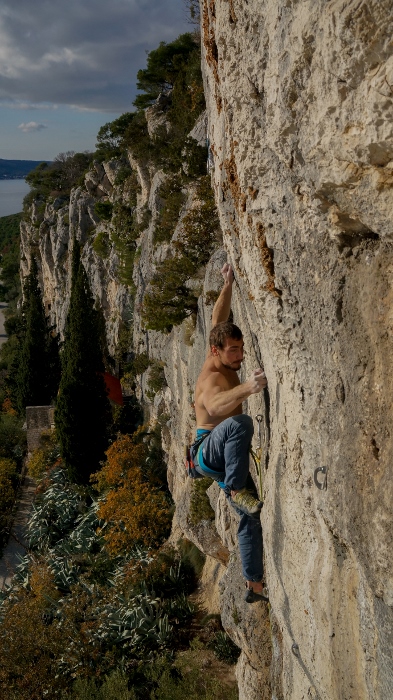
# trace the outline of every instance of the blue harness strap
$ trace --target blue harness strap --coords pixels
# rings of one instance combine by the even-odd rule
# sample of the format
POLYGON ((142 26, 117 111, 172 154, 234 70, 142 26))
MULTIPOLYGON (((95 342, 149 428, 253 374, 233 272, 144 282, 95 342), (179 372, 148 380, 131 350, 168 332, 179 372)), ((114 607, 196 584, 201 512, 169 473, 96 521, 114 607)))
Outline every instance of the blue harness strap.
MULTIPOLYGON (((216 480, 220 488, 224 489, 226 486, 225 482, 218 479, 218 477, 223 477, 226 475, 222 472, 219 472, 208 467, 205 463, 203 455, 203 440, 198 448, 195 458, 200 469, 208 476, 216 480)), ((196 429, 196 440, 200 439, 204 434, 207 438, 207 435, 212 431, 204 429, 196 429)))

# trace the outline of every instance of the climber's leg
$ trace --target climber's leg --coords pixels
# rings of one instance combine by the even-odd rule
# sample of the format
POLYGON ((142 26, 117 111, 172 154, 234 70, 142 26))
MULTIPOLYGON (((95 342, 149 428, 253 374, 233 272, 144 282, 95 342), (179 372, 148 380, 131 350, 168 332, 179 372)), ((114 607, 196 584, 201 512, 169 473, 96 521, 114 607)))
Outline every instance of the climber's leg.
POLYGON ((249 452, 253 431, 253 423, 251 417, 242 414, 226 419, 213 429, 202 445, 203 459, 207 466, 220 472, 225 472, 225 485, 231 491, 238 491, 245 487, 249 471, 249 452))

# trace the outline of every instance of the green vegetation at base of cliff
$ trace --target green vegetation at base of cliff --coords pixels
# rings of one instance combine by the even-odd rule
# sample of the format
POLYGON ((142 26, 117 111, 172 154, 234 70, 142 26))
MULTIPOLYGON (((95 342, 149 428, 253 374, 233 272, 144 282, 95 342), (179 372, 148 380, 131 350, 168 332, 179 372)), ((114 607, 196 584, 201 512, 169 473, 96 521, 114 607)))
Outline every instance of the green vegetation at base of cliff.
POLYGON ((0 553, 3 546, 7 542, 9 521, 15 502, 20 481, 20 477, 26 446, 26 436, 25 432, 22 428, 22 422, 11 408, 7 402, 0 414, 0 553))
MULTIPOLYGON (((121 697, 137 700, 173 700, 186 692, 190 699, 220 700, 225 688, 212 671, 201 674, 201 669, 212 664, 211 647, 219 658, 225 646, 218 622, 206 624, 196 606, 189 597, 194 590, 205 558, 189 541, 179 541, 177 551, 165 544, 171 517, 171 503, 157 443, 159 431, 144 426, 131 435, 120 435, 108 451, 106 460, 89 487, 70 482, 61 462, 55 437, 44 436, 41 447, 30 457, 29 469, 39 483, 35 509, 28 524, 29 552, 18 569, 11 588, 0 595, 0 692, 4 700, 38 700, 42 698, 70 700, 121 697)), ((227 697, 237 698, 236 690, 231 686, 227 697)), ((225 675, 223 663, 218 670, 225 675)))

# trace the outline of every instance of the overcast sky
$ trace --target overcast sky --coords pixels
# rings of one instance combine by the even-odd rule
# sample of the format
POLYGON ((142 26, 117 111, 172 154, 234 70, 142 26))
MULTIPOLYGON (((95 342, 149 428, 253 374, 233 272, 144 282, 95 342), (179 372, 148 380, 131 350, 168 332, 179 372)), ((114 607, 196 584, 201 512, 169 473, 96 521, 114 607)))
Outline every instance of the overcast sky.
POLYGON ((160 41, 171 41, 181 33, 191 30, 185 0, 0 0, 0 158, 13 159, 53 159, 59 152, 70 151, 94 150, 96 133, 103 124, 132 109, 132 102, 136 93, 136 76, 138 69, 146 66, 146 52, 157 47, 160 41))

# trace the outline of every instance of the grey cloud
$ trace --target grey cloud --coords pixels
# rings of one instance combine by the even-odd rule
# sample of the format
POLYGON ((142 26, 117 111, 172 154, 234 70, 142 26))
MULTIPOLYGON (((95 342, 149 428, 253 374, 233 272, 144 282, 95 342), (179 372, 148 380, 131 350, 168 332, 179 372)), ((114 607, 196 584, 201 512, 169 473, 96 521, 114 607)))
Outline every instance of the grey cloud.
POLYGON ((31 121, 31 122, 26 123, 22 123, 17 127, 23 132, 28 133, 33 132, 40 131, 47 128, 48 127, 44 124, 31 121))
POLYGON ((54 103, 107 111, 123 111, 130 108, 136 91, 135 87, 137 70, 146 65, 146 51, 156 47, 160 41, 171 41, 180 33, 190 30, 185 3, 181 0, 87 0, 37 0, 33 3, 29 0, 3 0, 0 9, 0 100, 41 103, 54 103))

